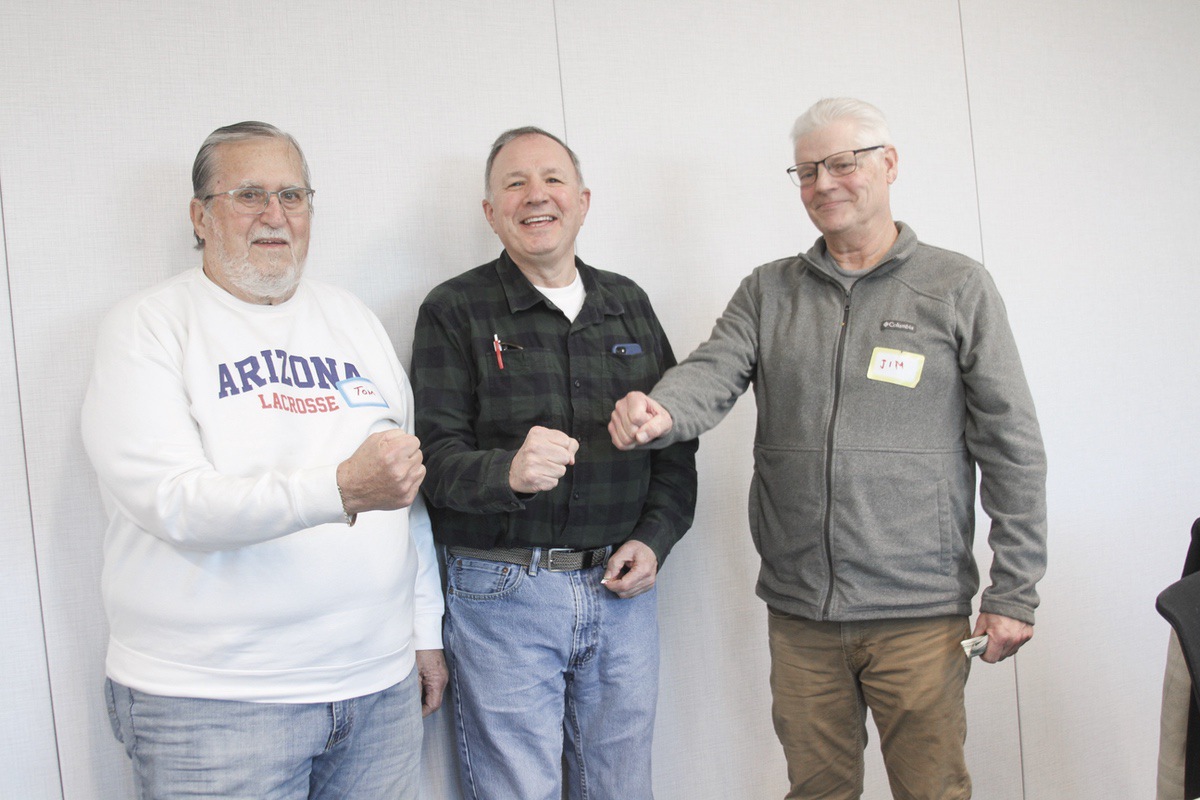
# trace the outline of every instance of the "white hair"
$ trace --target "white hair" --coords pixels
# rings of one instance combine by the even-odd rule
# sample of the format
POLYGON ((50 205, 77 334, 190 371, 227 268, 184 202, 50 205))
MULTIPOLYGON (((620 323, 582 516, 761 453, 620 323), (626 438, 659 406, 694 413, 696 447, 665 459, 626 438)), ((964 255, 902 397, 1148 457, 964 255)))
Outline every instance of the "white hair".
POLYGON ((856 124, 856 147, 867 147, 883 144, 893 144, 886 119, 879 109, 864 101, 851 98, 825 98, 815 103, 796 120, 791 131, 793 147, 796 147, 801 139, 819 129, 836 122, 851 120, 856 124))

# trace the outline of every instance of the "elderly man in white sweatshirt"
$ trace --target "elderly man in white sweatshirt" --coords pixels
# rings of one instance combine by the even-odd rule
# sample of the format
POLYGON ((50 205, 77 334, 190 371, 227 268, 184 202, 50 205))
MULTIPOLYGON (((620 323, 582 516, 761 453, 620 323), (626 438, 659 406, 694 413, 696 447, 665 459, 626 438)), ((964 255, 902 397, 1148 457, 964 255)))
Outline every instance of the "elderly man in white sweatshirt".
POLYGON ((190 213, 203 264, 129 298, 108 313, 98 335, 95 365, 82 413, 84 444, 96 470, 107 515, 102 590, 110 628, 106 690, 113 731, 132 759, 138 797, 371 798, 417 797, 423 716, 439 707, 447 675, 441 649, 442 596, 428 518, 417 492, 425 472, 413 426, 411 389, 383 327, 362 302, 344 290, 302 277, 314 208, 307 164, 295 138, 265 123, 244 121, 210 134, 195 159, 190 213))

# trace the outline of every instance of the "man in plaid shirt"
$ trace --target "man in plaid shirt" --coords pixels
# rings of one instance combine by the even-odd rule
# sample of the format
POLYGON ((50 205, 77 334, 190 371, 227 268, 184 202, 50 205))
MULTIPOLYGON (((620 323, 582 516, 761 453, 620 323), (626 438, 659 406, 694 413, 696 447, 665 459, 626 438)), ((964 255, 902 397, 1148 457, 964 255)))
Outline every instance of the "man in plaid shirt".
POLYGON ((605 429, 614 402, 632 390, 647 391, 676 360, 645 293, 625 277, 592 268, 575 257, 575 240, 591 202, 574 153, 557 137, 534 127, 504 132, 492 147, 485 174, 484 214, 506 249, 498 258, 433 289, 419 310, 412 363, 419 434, 428 471, 424 487, 437 541, 446 547, 447 607, 444 637, 451 673, 464 794, 470 798, 560 800, 565 775, 571 797, 608 798, 651 798, 650 761, 658 670, 655 577, 668 552, 691 525, 696 496, 695 440, 658 451, 618 452, 605 429))

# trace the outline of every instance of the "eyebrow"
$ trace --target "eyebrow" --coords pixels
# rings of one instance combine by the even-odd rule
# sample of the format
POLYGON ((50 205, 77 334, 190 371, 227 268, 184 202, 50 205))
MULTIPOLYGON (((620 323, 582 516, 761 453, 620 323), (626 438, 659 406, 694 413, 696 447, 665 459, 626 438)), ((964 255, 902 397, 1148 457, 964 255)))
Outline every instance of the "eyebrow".
POLYGON ((514 170, 501 174, 499 177, 503 180, 515 177, 520 177, 532 174, 545 175, 558 175, 567 174, 564 169, 556 166, 552 166, 540 170, 530 169, 520 169, 514 170))

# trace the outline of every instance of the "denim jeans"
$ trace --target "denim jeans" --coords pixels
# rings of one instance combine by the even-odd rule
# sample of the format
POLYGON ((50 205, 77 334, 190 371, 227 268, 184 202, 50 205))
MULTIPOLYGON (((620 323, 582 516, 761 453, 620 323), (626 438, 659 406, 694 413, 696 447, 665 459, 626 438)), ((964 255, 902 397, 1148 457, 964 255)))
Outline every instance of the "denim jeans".
POLYGON ((651 752, 658 680, 658 635, 655 589, 631 599, 620 599, 601 585, 603 566, 563 573, 524 567, 448 555, 445 642, 450 672, 463 793, 470 800, 561 800, 564 780, 571 800, 651 799, 651 752))
POLYGON ((863 793, 864 748, 867 742, 866 716, 868 707, 876 724, 893 797, 897 800, 964 800, 971 797, 971 784, 964 757, 966 730, 964 691, 970 663, 958 643, 971 634, 967 616, 836 623, 811 621, 768 608, 774 724, 786 756, 791 787, 788 799, 857 800, 863 793))
POLYGON ((304 704, 258 703, 150 695, 107 679, 105 688, 112 729, 132 760, 137 796, 140 800, 193 797, 244 798, 248 800, 294 800, 314 798, 375 800, 379 798, 417 799, 423 729, 418 676, 415 669, 404 681, 378 693, 337 702, 304 704))

